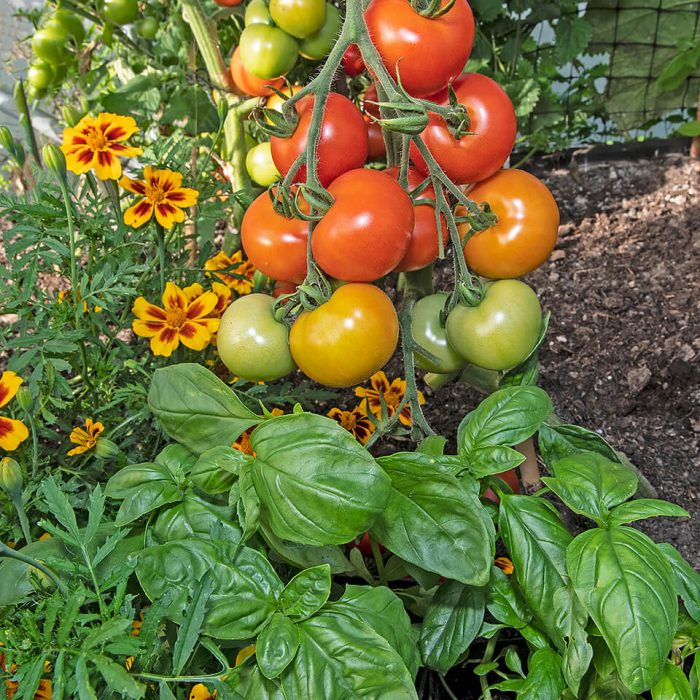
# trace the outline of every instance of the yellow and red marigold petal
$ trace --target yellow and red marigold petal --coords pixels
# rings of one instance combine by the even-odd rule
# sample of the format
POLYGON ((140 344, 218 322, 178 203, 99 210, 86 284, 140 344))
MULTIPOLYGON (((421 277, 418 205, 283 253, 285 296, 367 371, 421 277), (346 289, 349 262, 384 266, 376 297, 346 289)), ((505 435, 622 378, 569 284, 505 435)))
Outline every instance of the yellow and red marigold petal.
POLYGON ((370 412, 377 416, 381 416, 381 403, 378 392, 373 389, 368 389, 361 387, 355 387, 355 395, 363 399, 361 405, 366 412, 368 406, 370 412))
POLYGON ((183 288, 182 290, 186 298, 189 302, 193 301, 203 294, 204 294, 204 288, 200 283, 196 282, 192 284, 183 288))
POLYGON ((95 120, 94 124, 104 135, 108 141, 122 141, 126 140, 139 130, 137 125, 133 117, 129 116, 118 115, 113 113, 101 113, 95 120))
POLYGON ((72 456, 85 453, 91 449, 93 445, 85 444, 84 445, 80 445, 72 449, 67 452, 67 456, 72 456))
POLYGON ((140 319, 146 321, 151 321, 161 323, 167 321, 167 315, 164 310, 148 301, 145 297, 138 297, 135 301, 132 307, 132 313, 140 319))
POLYGON ((89 435, 93 438, 97 438, 104 430, 104 425, 100 422, 95 422, 89 417, 86 421, 86 428, 89 435))
POLYGON ((146 182, 137 179, 129 178, 128 176, 124 176, 119 180, 119 184, 122 188, 139 195, 144 196, 145 194, 146 182))
POLYGON ((169 357, 172 353, 179 345, 179 331, 173 328, 163 327, 160 332, 151 338, 150 345, 153 355, 169 357))
POLYGON ((212 290, 217 296, 217 303, 212 312, 218 316, 221 316, 230 304, 232 297, 232 291, 228 286, 220 282, 213 282, 212 286, 212 290))
POLYGON ((411 427, 412 423, 411 408, 409 403, 403 408, 399 415, 399 420, 403 425, 411 427))
POLYGON ((370 383, 373 388, 380 393, 386 393, 391 387, 385 372, 380 370, 370 377, 370 383))
POLYGON ((162 297, 163 308, 166 310, 180 310, 185 312, 189 304, 182 290, 177 285, 172 282, 167 282, 162 297))
POLYGON ((21 421, 5 417, 0 417, 0 449, 7 451, 13 451, 25 440, 29 437, 29 432, 27 428, 21 421))
POLYGON ((117 180, 121 177, 122 171, 121 161, 111 152, 103 149, 95 154, 94 167, 95 173, 98 178, 104 180, 112 179, 117 180))
POLYGON ((189 303, 186 310, 186 319, 192 321, 202 319, 209 316, 218 303, 218 296, 213 292, 209 291, 201 295, 189 303))
POLYGON ((176 206, 165 200, 155 204, 155 211, 156 219, 160 225, 169 230, 176 223, 180 223, 184 221, 185 217, 184 211, 180 209, 176 206))
POLYGON ((161 321, 145 321, 138 319, 132 320, 132 330, 137 336, 150 338, 158 334, 166 325, 166 323, 161 321))
POLYGON ((16 394, 24 380, 12 371, 4 371, 0 379, 0 407, 6 405, 16 394))
POLYGON ((150 168, 148 175, 144 169, 144 176, 153 183, 151 184, 159 183, 164 193, 176 190, 182 186, 182 175, 178 172, 166 169, 159 169, 161 170, 150 168))
POLYGON ((134 228, 138 228, 151 219, 153 212, 153 204, 145 198, 140 200, 135 204, 127 209, 124 214, 124 222, 125 224, 134 228))
POLYGON ((165 191, 165 197, 168 202, 180 208, 185 208, 193 206, 197 201, 199 194, 197 190, 190 188, 184 188, 180 187, 171 191, 165 191))
POLYGON ((143 149, 139 147, 129 146, 128 145, 114 142, 107 145, 107 150, 120 157, 129 158, 141 155, 143 153, 143 149))
POLYGON ((179 330, 179 339, 185 346, 193 350, 199 351, 204 349, 211 341, 211 332, 207 329, 205 325, 187 321, 179 330))
POLYGON ((70 153, 66 153, 66 165, 67 169, 76 174, 83 174, 89 171, 94 166, 96 153, 86 146, 75 149, 75 150, 70 153))

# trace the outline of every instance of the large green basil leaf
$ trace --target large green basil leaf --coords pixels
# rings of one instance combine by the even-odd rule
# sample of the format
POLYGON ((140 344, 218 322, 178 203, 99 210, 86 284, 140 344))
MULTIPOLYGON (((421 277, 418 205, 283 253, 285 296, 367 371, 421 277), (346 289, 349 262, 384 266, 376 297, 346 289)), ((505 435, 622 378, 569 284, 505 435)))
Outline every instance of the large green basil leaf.
POLYGON ((614 462, 594 452, 581 452, 552 461, 550 465, 555 477, 543 477, 542 481, 557 494, 562 501, 573 511, 586 516, 601 524, 607 522, 610 509, 626 501, 636 493, 638 482, 636 474, 627 467, 618 462, 614 462))
POLYGON ((595 452, 612 461, 619 461, 614 449, 601 437, 597 433, 575 425, 555 425, 543 424, 539 429, 537 438, 539 451, 544 461, 548 466, 555 460, 580 452, 595 452))
POLYGON ((483 622, 486 598, 486 589, 468 586, 455 581, 446 581, 438 588, 421 626, 420 641, 420 649, 424 664, 443 673, 447 672, 467 650, 477 635, 483 622))
POLYGON ((394 700, 417 700, 416 690, 412 678, 401 657, 385 639, 361 621, 331 612, 323 612, 297 625, 300 635, 300 646, 292 663, 280 676, 281 686, 288 698, 322 698, 326 700, 344 700, 352 698, 364 698, 368 700, 382 697, 394 700))
POLYGON ((562 522, 555 508, 546 500, 529 496, 502 495, 499 513, 499 524, 501 533, 514 565, 514 572, 524 598, 542 628, 559 647, 562 643, 561 636, 552 613, 556 591, 567 585, 568 579, 566 568, 566 549, 573 538, 562 522))
POLYGON ((202 629, 205 634, 220 639, 247 639, 255 636, 269 616, 277 609, 277 598, 282 589, 282 584, 271 565, 262 554, 246 547, 238 547, 232 543, 207 541, 199 538, 191 538, 146 548, 138 556, 136 574, 145 593, 152 600, 156 600, 171 590, 172 602, 168 608, 168 617, 179 623, 187 613, 185 608, 195 582, 206 576, 214 578, 214 586, 208 602, 202 629))
POLYGON ((253 484, 261 502, 261 515, 277 537, 310 545, 339 544, 346 543, 369 528, 384 508, 389 497, 390 481, 371 455, 349 433, 333 420, 314 414, 301 413, 281 416, 267 420, 252 432, 251 445, 256 454, 252 469, 253 484))
POLYGON ((577 536, 569 546, 567 554, 567 568, 578 597, 598 628, 611 652, 622 681, 632 692, 639 693, 649 689, 659 680, 674 637, 678 615, 678 600, 672 569, 655 544, 643 533, 628 527, 617 527, 612 529, 595 529, 577 536))
POLYGON ((149 531, 156 543, 161 544, 175 540, 187 539, 192 536, 208 539, 213 526, 219 525, 219 537, 227 540, 233 542, 238 542, 243 535, 235 516, 235 511, 232 507, 213 503, 189 491, 180 503, 160 511, 149 531))
MULTIPOLYGON (((460 453, 466 456, 468 460, 476 451, 487 447, 516 445, 534 434, 553 409, 551 401, 543 390, 535 386, 510 386, 494 392, 480 403, 478 407, 464 418, 458 429, 457 443, 460 453)), ((482 451, 480 459, 482 472, 485 453, 482 451)))
POLYGON ((588 641, 588 635, 585 628, 588 617, 570 583, 567 587, 561 588, 554 594, 554 616, 557 627, 566 640, 563 656, 563 662, 562 671, 568 687, 577 695, 582 680, 589 669, 593 656, 593 647, 588 641))
POLYGON ((527 676, 517 693, 517 700, 559 700, 566 686, 562 673, 562 657, 549 647, 535 651, 529 659, 527 676))
POLYGON ((264 676, 270 679, 277 678, 292 661, 300 645, 298 626, 282 613, 275 612, 258 637, 256 643, 256 661, 264 676))
POLYGON ((144 515, 165 505, 178 502, 182 499, 182 493, 177 485, 167 481, 155 481, 144 484, 135 490, 123 500, 115 518, 116 526, 122 526, 134 521, 144 515))
POLYGON ((244 698, 252 700, 290 700, 280 688, 278 680, 270 680, 263 675, 257 664, 251 664, 240 668, 240 685, 235 688, 242 693, 244 698))
POLYGON ((156 370, 148 395, 148 404, 168 435, 196 454, 200 454, 217 445, 230 445, 246 430, 263 420, 244 405, 235 393, 211 372, 199 364, 183 363, 156 370))
POLYGON ((280 595, 279 601, 280 609, 289 617, 296 621, 300 621, 308 618, 318 611, 328 600, 331 589, 331 573, 329 565, 320 565, 300 572, 289 581, 280 595))
POLYGON ((682 669, 670 661, 666 661, 662 676, 655 686, 651 690, 652 700, 695 700, 692 695, 690 684, 682 669))
POLYGON ((244 465, 252 461, 252 457, 228 446, 217 446, 201 454, 192 468, 190 476, 194 484, 206 493, 213 495, 228 493, 244 465))
POLYGON ((308 568, 323 564, 328 564, 333 574, 349 573, 354 571, 354 567, 339 546, 335 545, 315 546, 296 543, 276 537, 265 523, 260 522, 260 531, 271 550, 271 558, 275 556, 285 562, 300 568, 308 568))
POLYGON ((652 517, 658 517, 662 516, 671 517, 690 517, 689 513, 678 505, 663 500, 648 498, 637 499, 618 505, 611 511, 609 523, 611 527, 616 525, 620 525, 652 517))
POLYGON ((156 457, 154 462, 168 469, 173 476, 174 480, 180 482, 189 471, 197 458, 184 446, 176 443, 172 443, 165 446, 161 452, 156 457))
POLYGON ((677 589, 682 599, 689 614, 696 622, 700 622, 700 575, 682 556, 673 546, 667 543, 662 543, 657 546, 671 566, 673 571, 677 589))
POLYGON ((520 593, 513 585, 510 577, 497 567, 492 567, 492 573, 487 592, 487 608, 489 612, 496 620, 516 629, 522 629, 532 620, 533 614, 527 607, 520 593))
POLYGON ((418 635, 414 628, 401 600, 392 590, 384 586, 361 586, 348 584, 342 598, 326 606, 325 611, 363 622, 387 641, 402 658, 412 677, 415 678, 420 664, 420 656, 417 645, 418 635))
POLYGON ((398 453, 377 460, 391 479, 391 494, 388 505, 372 527, 371 534, 397 556, 424 569, 469 585, 482 586, 488 582, 494 554, 495 534, 491 519, 477 497, 463 488, 454 476, 433 466, 434 458, 420 453, 398 453))
POLYGON ((122 500, 135 493, 145 485, 157 482, 164 482, 176 485, 175 479, 169 469, 163 465, 155 463, 139 463, 122 468, 109 479, 105 487, 105 496, 117 500, 122 500))

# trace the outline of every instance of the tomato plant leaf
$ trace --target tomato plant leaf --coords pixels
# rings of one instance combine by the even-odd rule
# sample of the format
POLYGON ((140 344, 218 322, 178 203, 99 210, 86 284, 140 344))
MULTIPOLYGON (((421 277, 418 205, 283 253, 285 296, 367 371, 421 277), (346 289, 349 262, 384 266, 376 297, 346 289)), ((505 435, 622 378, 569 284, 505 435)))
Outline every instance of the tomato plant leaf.
POLYGON ((643 533, 628 527, 618 527, 611 529, 594 529, 577 536, 567 548, 567 568, 579 600, 598 628, 611 652, 622 681, 632 692, 639 693, 649 689, 659 680, 674 637, 678 613, 677 593, 671 568, 655 544, 643 533))
POLYGON ((294 576, 284 588, 279 598, 280 608, 284 614, 296 621, 304 620, 316 613, 327 601, 331 591, 331 571, 329 565, 321 565, 303 571, 294 576))
POLYGON ((293 660, 300 644, 300 637, 297 625, 282 613, 275 612, 259 635, 256 644, 256 661, 263 675, 269 679, 277 678, 293 660))
POLYGON ((389 497, 390 481, 374 459, 354 438, 335 421, 318 415, 299 413, 269 419, 255 429, 251 436, 251 446, 257 454, 252 466, 252 481, 261 503, 261 517, 277 537, 305 544, 318 545, 346 543, 369 528, 384 508, 389 497))
POLYGON ((421 626, 420 641, 420 649, 424 664, 443 673, 447 672, 467 650, 479 631, 483 622, 487 589, 468 586, 455 581, 445 581, 438 589, 431 603, 421 626))
POLYGON ((435 466, 433 457, 417 453, 397 453, 377 460, 391 479, 391 495, 387 506, 372 527, 371 534, 397 556, 424 569, 469 585, 483 586, 487 583, 494 554, 495 536, 492 522, 485 509, 476 496, 462 487, 455 477, 435 466))
POLYGON ((620 525, 635 521, 652 517, 666 516, 669 517, 690 517, 690 515, 686 510, 675 504, 665 501, 657 499, 637 499, 618 505, 611 511, 609 522, 610 526, 620 525))
POLYGON ((667 660, 664 666, 663 674, 657 683, 652 687, 651 692, 652 700, 694 700, 692 693, 690 684, 682 669, 670 661, 667 660))
POLYGON ((514 573, 525 600, 535 615, 542 628, 556 644, 561 637, 552 613, 555 593, 569 582, 566 567, 566 549, 573 538, 562 522, 555 508, 548 502, 542 499, 516 495, 502 495, 499 513, 499 525, 502 536, 514 565, 514 573))
POLYGON ((201 364, 183 363, 158 369, 154 375, 148 395, 148 404, 168 435, 196 454, 200 454, 217 445, 230 445, 247 429, 263 420, 247 408, 233 391, 201 364))
POLYGON ((590 22, 586 18, 579 16, 573 15, 562 17, 558 22, 556 28, 555 55, 560 65, 563 65, 585 51, 593 35, 593 28, 590 22))
POLYGON ((700 623, 700 575, 682 556, 671 544, 665 543, 656 545, 671 566, 674 576, 678 592, 683 601, 688 612, 695 621, 700 623))

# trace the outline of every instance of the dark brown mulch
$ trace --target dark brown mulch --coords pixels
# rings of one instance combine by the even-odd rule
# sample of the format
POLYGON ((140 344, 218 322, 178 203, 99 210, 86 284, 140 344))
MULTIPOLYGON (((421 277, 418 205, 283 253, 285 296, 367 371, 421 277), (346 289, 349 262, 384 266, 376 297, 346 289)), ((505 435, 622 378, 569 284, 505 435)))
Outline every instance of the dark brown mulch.
MULTIPOLYGON (((698 441, 700 430, 700 291, 697 279, 700 271, 700 240, 696 232, 700 218, 700 177, 697 164, 684 156, 675 155, 649 160, 603 163, 552 170, 540 165, 538 174, 548 182, 558 200, 562 217, 558 246, 548 262, 527 279, 552 315, 548 337, 541 354, 541 386, 550 393, 560 417, 597 431, 632 460, 663 497, 688 509, 694 519, 658 518, 640 525, 654 540, 672 542, 696 568, 700 568, 700 453, 698 441)), ((453 435, 458 423, 479 397, 457 385, 450 385, 428 400, 426 414, 435 428, 445 435, 453 435)))

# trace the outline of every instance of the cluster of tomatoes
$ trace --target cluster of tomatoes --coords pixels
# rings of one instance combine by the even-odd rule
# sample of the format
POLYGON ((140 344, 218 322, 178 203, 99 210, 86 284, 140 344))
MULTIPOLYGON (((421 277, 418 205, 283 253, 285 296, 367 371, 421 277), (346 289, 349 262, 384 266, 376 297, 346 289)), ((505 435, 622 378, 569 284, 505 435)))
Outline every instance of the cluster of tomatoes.
MULTIPOLYGON (((416 363, 426 371, 452 373, 469 363, 492 370, 508 370, 524 361, 538 344, 543 315, 536 295, 528 285, 517 279, 544 263, 556 243, 559 218, 556 202, 543 182, 523 171, 503 168, 515 143, 517 126, 514 108, 505 91, 487 76, 463 72, 474 38, 474 19, 466 0, 456 0, 448 11, 434 18, 422 17, 406 0, 372 0, 364 13, 370 36, 386 68, 394 77, 399 63, 401 84, 408 94, 446 107, 450 102, 449 86, 470 117, 468 133, 456 137, 443 117, 432 112, 420 139, 448 178, 478 203, 488 203, 498 222, 484 231, 472 231, 462 207, 454 210, 468 268, 484 279, 484 297, 476 305, 457 304, 444 319, 447 293, 425 296, 414 305, 412 320, 413 337, 429 355, 416 354, 416 363)), ((316 265, 335 283, 330 300, 297 316, 290 329, 273 315, 273 297, 258 294, 236 300, 223 315, 217 341, 222 360, 235 375, 254 380, 272 380, 299 368, 309 377, 325 385, 340 387, 358 384, 382 367, 396 350, 399 330, 398 315, 389 297, 373 283, 392 273, 420 270, 436 260, 440 246, 448 241, 447 223, 436 216, 429 166, 413 142, 407 189, 401 187, 397 168, 364 167, 371 155, 367 115, 343 93, 329 93, 315 157, 318 180, 332 197, 332 204, 312 229, 311 248, 316 265)), ((310 223, 304 219, 287 217, 275 209, 273 191, 260 194, 246 211, 241 226, 242 246, 249 260, 287 292, 306 280, 310 223)), ((299 122, 290 137, 271 136, 268 152, 276 171, 284 177, 307 146, 315 96, 311 94, 295 102, 299 122)), ((350 48, 342 61, 347 73, 354 75, 365 69, 355 46, 350 48)), ((372 85, 365 96, 366 112, 376 108, 376 91, 372 85)), ((303 183, 308 175, 304 165, 294 174, 294 182, 303 183)), ((248 10, 260 2, 252 0, 248 10)))

